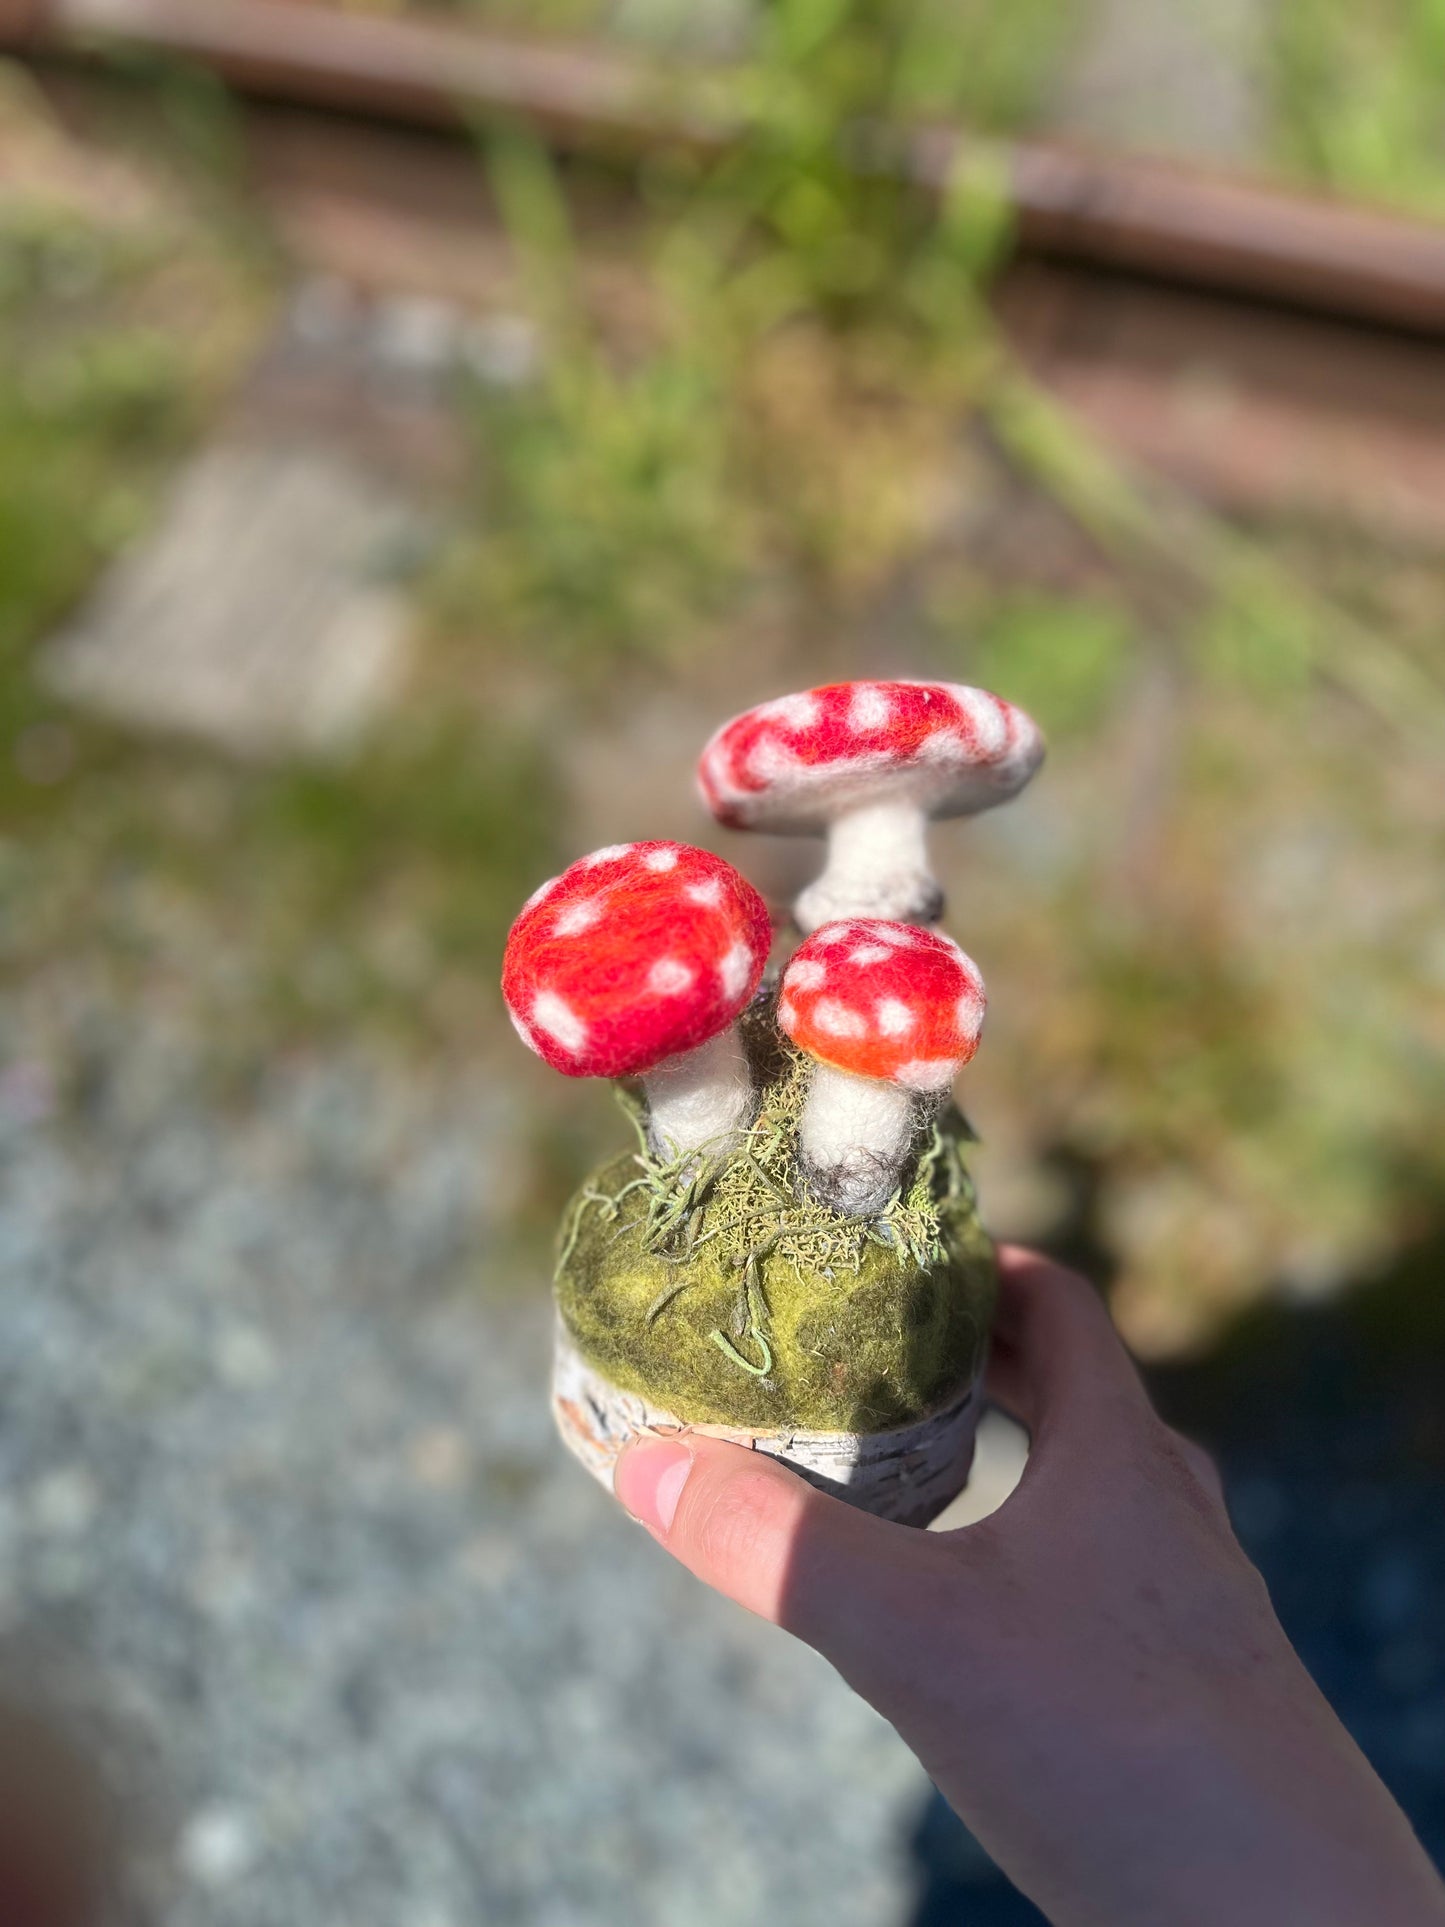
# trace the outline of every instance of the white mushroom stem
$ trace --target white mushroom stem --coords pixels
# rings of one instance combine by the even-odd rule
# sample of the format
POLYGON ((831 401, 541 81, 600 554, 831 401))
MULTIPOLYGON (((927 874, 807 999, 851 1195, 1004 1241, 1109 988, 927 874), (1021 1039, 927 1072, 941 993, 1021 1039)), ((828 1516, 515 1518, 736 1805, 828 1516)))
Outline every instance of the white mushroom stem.
POLYGON ((734 1148, 750 1120, 753 1103, 752 1077, 736 1026, 732 1024, 709 1040, 691 1050, 667 1058, 646 1073, 642 1081, 649 1108, 649 1143, 655 1155, 669 1162, 691 1152, 721 1153, 734 1148))
POLYGON ((864 805, 838 816, 829 827, 826 868, 798 897, 793 914, 805 935, 833 919, 871 917, 926 925, 938 921, 944 901, 929 864, 926 845, 927 814, 916 802, 893 801, 864 805))
POLYGON ((916 1129, 918 1094, 890 1081, 864 1077, 816 1061, 799 1126, 799 1151, 808 1186, 819 1200, 850 1216, 874 1216, 884 1208, 895 1189, 916 1129))

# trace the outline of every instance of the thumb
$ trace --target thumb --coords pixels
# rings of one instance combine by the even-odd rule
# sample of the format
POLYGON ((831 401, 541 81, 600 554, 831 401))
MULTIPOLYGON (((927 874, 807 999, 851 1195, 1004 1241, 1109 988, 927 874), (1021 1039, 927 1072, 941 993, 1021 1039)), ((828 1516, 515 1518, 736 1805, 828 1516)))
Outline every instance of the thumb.
POLYGON ((817 1490, 766 1454, 697 1433, 641 1440, 626 1449, 615 1468, 614 1489, 624 1508, 697 1577, 738 1604, 804 1639, 845 1671, 876 1646, 881 1633, 915 1597, 936 1546, 926 1535, 872 1516, 817 1490))

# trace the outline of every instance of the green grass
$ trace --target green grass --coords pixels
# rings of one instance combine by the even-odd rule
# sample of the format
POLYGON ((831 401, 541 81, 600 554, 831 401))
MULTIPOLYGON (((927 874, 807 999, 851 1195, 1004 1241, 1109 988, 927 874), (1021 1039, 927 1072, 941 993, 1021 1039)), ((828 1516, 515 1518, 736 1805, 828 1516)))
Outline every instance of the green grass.
POLYGON ((465 534, 440 563, 430 591, 441 624, 463 631, 481 610, 499 615, 515 638, 534 643, 561 665, 603 673, 621 657, 667 654, 735 587, 743 543, 727 490, 727 425, 722 397, 700 357, 684 352, 657 354, 630 368, 618 368, 580 347, 552 367, 542 388, 500 395, 478 390, 469 404, 479 445, 488 453, 477 482, 475 522, 486 530, 481 540, 465 534))
POLYGON ((1279 157, 1291 171, 1351 195, 1432 214, 1445 213, 1445 0, 1293 0, 1273 10, 1268 77, 1279 157))
POLYGON ((476 1041, 478 1013, 492 1011, 500 946, 519 902, 558 863, 555 787, 550 767, 525 737, 501 743, 478 722, 426 712, 409 714, 362 752, 329 767, 264 769, 231 766, 183 744, 148 745, 53 714, 29 719, 5 760, 0 800, 10 837, 0 862, 0 977, 29 978, 64 957, 86 954, 116 984, 141 995, 158 972, 185 985, 184 1006, 209 1029, 218 1061, 251 1062, 285 1040, 346 1032, 449 1047, 476 1041), (44 762, 31 749, 41 736, 56 749, 44 762))
POLYGON ((443 622, 459 629, 480 612, 493 631, 569 664, 600 670, 630 658, 676 659, 714 639, 714 620, 767 582, 821 603, 857 601, 908 562, 917 516, 899 508, 915 479, 890 461, 881 415, 910 409, 919 460, 936 462, 949 417, 972 405, 983 332, 976 294, 1007 247, 1000 182, 966 170, 940 204, 852 163, 859 126, 948 113, 991 127, 1013 125, 1033 111, 1072 17, 1062 0, 1030 0, 1013 11, 924 0, 778 0, 759 12, 748 56, 729 84, 745 136, 723 159, 703 165, 672 154, 651 162, 640 183, 651 215, 627 257, 643 322, 624 342, 591 307, 565 183, 538 146, 512 130, 494 132, 485 146, 489 176, 547 344, 539 379, 509 398, 479 393, 474 401, 477 525, 445 557, 434 597, 443 622))
POLYGON ((70 713, 44 690, 35 652, 113 556, 146 528, 167 478, 197 438, 263 325, 267 292, 248 247, 212 209, 213 175, 198 202, 135 190, 116 221, 78 195, 0 197, 0 823, 0 970, 26 975, 78 954, 141 982, 158 952, 167 952, 201 1004, 213 993, 228 1005, 224 1036, 234 1052, 286 1033, 373 1019, 422 1031, 445 1028, 459 979, 487 975, 516 905, 553 862, 556 801, 552 771, 525 730, 510 734, 485 704, 459 705, 443 690, 419 693, 389 729, 345 760, 301 768, 232 766, 183 743, 144 741, 70 713))
POLYGON ((147 490, 179 444, 186 419, 187 384, 184 352, 157 324, 126 314, 127 299, 157 265, 147 250, 77 217, 37 208, 0 211, 0 595, 0 660, 11 664, 34 636, 66 607, 102 562, 133 532, 145 512, 147 490))

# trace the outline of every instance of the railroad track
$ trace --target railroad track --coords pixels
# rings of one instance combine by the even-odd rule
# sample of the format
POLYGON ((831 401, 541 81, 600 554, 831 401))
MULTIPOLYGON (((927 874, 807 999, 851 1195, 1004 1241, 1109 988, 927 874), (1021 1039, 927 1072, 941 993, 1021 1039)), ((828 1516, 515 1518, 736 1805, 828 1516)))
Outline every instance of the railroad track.
MULTIPOLYGON (((1115 448, 1217 503, 1250 511, 1280 507, 1361 521, 1396 540, 1445 537, 1445 227, 1186 167, 1037 140, 989 147, 949 128, 926 128, 872 148, 863 166, 895 168, 929 192, 949 178, 965 145, 984 151, 1012 201, 1017 254, 997 287, 997 311, 1028 366, 1115 448)), ((725 73, 667 67, 612 48, 522 40, 426 17, 348 14, 308 0, 0 0, 0 43, 53 76, 137 47, 198 62, 222 77, 245 102, 258 184, 300 258, 363 285, 391 285, 465 302, 494 278, 499 239, 481 215, 469 132, 479 114, 526 117, 563 151, 633 155, 661 142, 718 152, 737 134, 725 73)))

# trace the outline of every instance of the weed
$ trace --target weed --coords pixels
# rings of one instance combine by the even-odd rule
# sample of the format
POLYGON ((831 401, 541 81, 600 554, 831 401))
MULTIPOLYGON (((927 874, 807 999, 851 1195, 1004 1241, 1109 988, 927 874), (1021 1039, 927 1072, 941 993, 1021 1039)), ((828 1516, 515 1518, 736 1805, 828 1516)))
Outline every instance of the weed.
POLYGON ((889 169, 858 166, 862 131, 905 115, 962 110, 991 123, 1026 112, 1057 45, 1066 10, 1055 0, 1033 0, 1008 19, 971 5, 961 17, 932 0, 781 0, 757 14, 747 61, 728 81, 743 137, 712 164, 655 163, 645 179, 653 215, 637 266, 651 339, 620 345, 589 309, 564 191, 541 149, 509 128, 488 137, 488 172, 547 342, 541 373, 530 389, 475 398, 479 529, 446 558, 436 593, 447 616, 484 609, 490 626, 577 665, 670 655, 706 644, 716 618, 762 581, 797 578, 805 599, 848 607, 877 593, 927 537, 923 476, 941 467, 959 408, 968 408, 977 371, 978 292, 1007 242, 1000 182, 966 167, 941 202, 918 194, 889 169))
POLYGON ((1268 72, 1279 154, 1291 170, 1349 193, 1430 213, 1445 212, 1445 9, 1440 0, 1363 0, 1345 7, 1336 0, 1295 0, 1273 11, 1268 72))
POLYGON ((0 660, 14 665, 22 647, 71 600, 99 563, 132 532, 144 509, 146 485, 176 445, 185 420, 185 372, 178 348, 146 320, 121 317, 97 328, 92 315, 108 316, 150 264, 142 253, 76 218, 23 208, 0 221, 0 582, 0 660))
MULTIPOLYGON (((203 1000, 214 989, 232 1001, 224 1030, 235 1041, 383 1013, 426 1030, 462 978, 498 947, 512 912, 553 858, 554 777, 527 733, 511 737, 487 705, 457 706, 443 696, 415 699, 395 726, 345 761, 301 769, 229 767, 177 743, 148 744, 62 711, 33 675, 32 650, 151 513, 163 479, 205 420, 222 378, 233 373, 261 307, 253 262, 208 216, 134 187, 124 219, 108 219, 77 192, 70 202, 6 192, 0 199, 0 816, 8 841, 0 845, 0 958, 9 972, 31 972, 53 957, 92 954, 123 972, 169 953, 203 1000)), ((204 99, 193 116, 202 134, 218 125, 204 99)))

